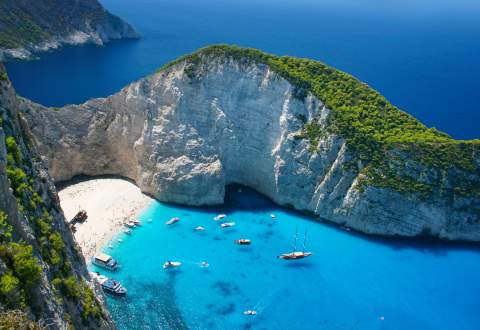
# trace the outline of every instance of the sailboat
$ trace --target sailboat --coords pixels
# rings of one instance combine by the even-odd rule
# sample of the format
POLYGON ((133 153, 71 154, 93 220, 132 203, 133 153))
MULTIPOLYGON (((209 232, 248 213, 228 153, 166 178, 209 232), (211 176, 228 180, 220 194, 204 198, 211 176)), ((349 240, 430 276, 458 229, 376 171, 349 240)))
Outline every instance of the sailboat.
POLYGON ((278 258, 286 260, 291 260, 302 259, 311 256, 313 253, 305 251, 306 241, 306 230, 305 232, 303 246, 302 251, 296 251, 296 247, 298 235, 298 231, 296 228, 294 243, 292 252, 279 255, 278 258))

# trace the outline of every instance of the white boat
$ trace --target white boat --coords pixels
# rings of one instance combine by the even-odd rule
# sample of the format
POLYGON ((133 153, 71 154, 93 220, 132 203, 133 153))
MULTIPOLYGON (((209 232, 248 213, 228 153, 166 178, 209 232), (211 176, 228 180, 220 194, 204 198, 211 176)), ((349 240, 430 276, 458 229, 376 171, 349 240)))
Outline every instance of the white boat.
POLYGON ((182 263, 181 262, 173 261, 168 261, 164 263, 163 266, 164 269, 171 268, 175 268, 181 266, 182 263))
POLYGON ((173 218, 172 218, 164 224, 168 225, 171 225, 181 220, 179 219, 181 218, 175 217, 173 218))
POLYGON ((215 221, 217 221, 221 220, 227 216, 226 214, 220 214, 216 216, 213 218, 215 221))
POLYGON ((137 219, 133 219, 132 222, 133 222, 135 226, 141 226, 142 225, 141 221, 137 219))
POLYGON ((286 260, 296 260, 305 258, 310 256, 314 253, 305 251, 307 233, 305 232, 303 247, 301 251, 296 251, 297 240, 298 236, 298 230, 296 230, 292 252, 282 254, 278 256, 278 258, 286 260))
POLYGON ((203 231, 206 229, 204 227, 200 226, 199 226, 194 229, 197 231, 203 231))
POLYGON ((128 235, 129 235, 133 232, 132 231, 131 229, 128 229, 124 230, 124 233, 128 235))
POLYGON ((276 217, 276 215, 274 214, 270 214, 270 217, 273 219, 277 218, 276 217))
POLYGON ((204 268, 208 268, 210 266, 208 262, 204 261, 200 263, 200 267, 204 268))
POLYGON ((221 226, 222 228, 226 228, 235 226, 235 222, 228 222, 226 223, 222 223, 221 226))
POLYGON ((111 278, 109 278, 105 276, 98 273, 91 273, 92 278, 97 282, 99 283, 103 290, 107 293, 118 296, 124 296, 127 294, 127 290, 117 281, 111 278))
POLYGON ((124 223, 124 226, 128 228, 135 228, 136 226, 134 222, 132 221, 128 221, 124 223))
POLYGON ((117 269, 118 268, 118 264, 116 260, 112 257, 108 255, 103 253, 100 253, 95 255, 92 259, 92 263, 98 266, 112 271, 117 269))
POLYGON ((256 315, 257 313, 257 311, 253 310, 246 310, 248 311, 244 311, 243 314, 246 315, 256 315))

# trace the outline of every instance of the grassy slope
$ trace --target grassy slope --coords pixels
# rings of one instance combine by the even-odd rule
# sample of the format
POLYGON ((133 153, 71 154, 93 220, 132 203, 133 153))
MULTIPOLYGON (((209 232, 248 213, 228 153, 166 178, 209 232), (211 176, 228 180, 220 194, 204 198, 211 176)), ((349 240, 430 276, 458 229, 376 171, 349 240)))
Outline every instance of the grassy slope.
POLYGON ((478 174, 480 170, 475 162, 480 156, 480 140, 462 141, 453 139, 448 135, 433 128, 428 128, 412 116, 395 107, 376 91, 348 74, 317 61, 285 56, 281 57, 265 53, 258 50, 224 45, 217 45, 201 49, 166 65, 161 70, 184 60, 190 63, 186 68, 187 75, 194 76, 195 68, 206 58, 222 56, 244 61, 265 64, 295 86, 294 95, 302 100, 309 91, 325 103, 332 111, 328 119, 328 126, 324 129, 314 121, 305 124, 303 136, 309 139, 314 152, 319 139, 327 133, 339 134, 344 137, 353 156, 350 169, 361 173, 363 180, 360 187, 368 185, 390 188, 400 192, 420 193, 424 198, 434 191, 442 190, 442 193, 448 193, 455 189, 454 193, 464 195, 480 195, 480 190, 470 178, 470 174, 478 174), (424 166, 426 170, 432 169, 437 173, 433 177, 418 178, 418 173, 412 173, 398 165, 407 160, 412 160, 424 166), (444 180, 452 170, 455 171, 455 188, 444 180))

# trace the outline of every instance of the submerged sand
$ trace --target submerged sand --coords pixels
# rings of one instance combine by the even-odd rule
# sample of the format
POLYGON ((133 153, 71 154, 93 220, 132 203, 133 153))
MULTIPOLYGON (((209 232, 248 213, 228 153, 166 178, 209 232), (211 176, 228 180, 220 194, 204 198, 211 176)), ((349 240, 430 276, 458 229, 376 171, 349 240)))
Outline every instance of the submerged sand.
POLYGON ((87 221, 82 224, 76 224, 77 231, 74 233, 77 242, 80 246, 84 256, 88 260, 103 247, 117 234, 121 231, 123 224, 126 220, 136 218, 143 209, 146 208, 153 199, 141 193, 140 189, 132 183, 123 179, 113 178, 103 178, 99 179, 93 179, 70 185, 58 192, 62 209, 68 222, 73 218, 78 211, 82 209, 86 210, 88 217, 87 221))

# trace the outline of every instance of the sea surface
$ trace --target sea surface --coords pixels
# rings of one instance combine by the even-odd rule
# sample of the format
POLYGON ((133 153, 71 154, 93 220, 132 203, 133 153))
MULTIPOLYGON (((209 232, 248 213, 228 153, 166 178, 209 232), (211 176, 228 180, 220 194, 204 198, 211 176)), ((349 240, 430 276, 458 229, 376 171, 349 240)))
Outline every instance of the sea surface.
POLYGON ((480 138, 480 111, 478 98, 480 83, 480 0, 220 0, 101 0, 107 9, 124 18, 138 30, 143 38, 137 41, 116 42, 106 47, 87 46, 66 48, 61 51, 42 55, 39 61, 7 63, 7 68, 15 86, 20 94, 46 105, 53 106, 83 102, 90 98, 110 95, 129 83, 153 72, 159 67, 181 55, 211 44, 225 43, 257 48, 280 55, 290 55, 320 60, 354 75, 381 92, 395 105, 417 117, 429 126, 434 126, 460 139, 480 138))
POLYGON ((141 216, 144 225, 135 229, 131 235, 121 234, 104 250, 119 260, 122 268, 114 273, 92 268, 120 280, 128 290, 128 296, 123 298, 108 297, 108 307, 119 329, 343 329, 478 330, 480 323, 480 250, 470 247, 438 243, 419 243, 371 238, 313 220, 300 214, 275 206, 271 201, 249 189, 229 186, 225 206, 213 208, 190 208, 154 202, 141 216), (314 253, 310 258, 294 261, 287 261, 276 258, 279 254, 291 251, 296 230, 299 237, 297 247, 301 249, 307 231, 306 249, 314 253), (228 214, 224 221, 235 222, 235 226, 228 229, 220 229, 220 223, 212 219, 219 213, 228 214), (177 270, 164 270, 161 265, 167 260, 183 262, 177 270), (238 246, 233 240, 247 238, 252 240, 251 246, 238 246), (181 221, 168 227, 164 222, 173 217, 180 217, 181 221), (242 313, 251 309, 258 311, 258 315, 248 316, 242 313), (206 231, 198 232, 193 229, 202 225, 206 231), (210 267, 202 268, 200 262, 209 262, 210 267))

